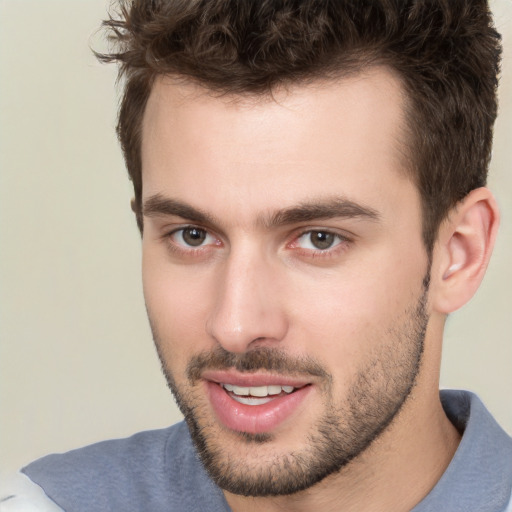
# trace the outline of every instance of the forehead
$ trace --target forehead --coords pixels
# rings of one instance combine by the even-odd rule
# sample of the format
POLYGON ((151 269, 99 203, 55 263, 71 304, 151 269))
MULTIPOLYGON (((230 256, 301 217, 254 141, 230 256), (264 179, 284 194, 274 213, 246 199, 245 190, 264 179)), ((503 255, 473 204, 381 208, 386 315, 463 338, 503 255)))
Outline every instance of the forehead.
POLYGON ((399 80, 386 68, 374 68, 357 75, 335 81, 296 85, 275 90, 271 96, 218 96, 194 84, 173 81, 165 77, 157 79, 149 99, 143 121, 142 161, 143 165, 143 198, 163 193, 206 209, 223 209, 227 214, 240 218, 253 213, 259 215, 266 209, 276 209, 326 195, 340 195, 365 202, 382 202, 383 185, 412 187, 404 166, 404 94, 399 80))

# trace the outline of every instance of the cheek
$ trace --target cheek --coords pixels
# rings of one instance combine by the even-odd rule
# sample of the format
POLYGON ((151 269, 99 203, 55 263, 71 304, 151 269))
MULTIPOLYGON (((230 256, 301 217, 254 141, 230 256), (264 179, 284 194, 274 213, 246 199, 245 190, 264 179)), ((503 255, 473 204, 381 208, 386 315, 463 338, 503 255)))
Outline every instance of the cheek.
POLYGON ((390 258, 380 257, 371 262, 363 261, 358 265, 316 280, 303 280, 297 287, 295 295, 302 298, 294 310, 295 335, 302 340, 301 349, 315 357, 330 369, 333 375, 341 375, 346 384, 353 378, 355 373, 376 354, 391 347, 395 340, 394 329, 415 305, 422 291, 421 287, 424 274, 421 264, 412 265, 390 258))
POLYGON ((148 251, 143 256, 143 265, 142 269, 144 294, 148 315, 161 352, 167 364, 171 369, 185 366, 191 355, 205 349, 205 332, 206 314, 208 307, 208 288, 204 280, 192 271, 184 271, 162 262, 148 251))

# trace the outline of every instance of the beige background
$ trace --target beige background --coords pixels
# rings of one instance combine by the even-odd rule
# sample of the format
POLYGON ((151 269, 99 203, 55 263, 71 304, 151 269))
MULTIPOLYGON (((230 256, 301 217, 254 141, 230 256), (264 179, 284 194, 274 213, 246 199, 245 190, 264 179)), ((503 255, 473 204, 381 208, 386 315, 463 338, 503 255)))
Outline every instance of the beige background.
MULTIPOLYGON (((106 0, 0 0, 0 288, 0 470, 13 469, 45 453, 65 450, 106 438, 124 436, 139 430, 164 426, 180 418, 160 373, 145 315, 140 280, 139 238, 129 206, 131 192, 114 134, 116 95, 114 88, 115 68, 98 65, 88 49, 88 41, 106 12, 106 0)), ((504 33, 505 53, 501 91, 501 113, 497 125, 490 185, 495 191, 503 213, 501 233, 489 273, 478 295, 465 309, 449 318, 441 385, 476 390, 505 428, 512 433, 512 308, 511 304, 512 270, 512 4, 509 0, 493 1, 498 29, 504 33)), ((97 47, 102 44, 96 35, 91 42, 97 47)))

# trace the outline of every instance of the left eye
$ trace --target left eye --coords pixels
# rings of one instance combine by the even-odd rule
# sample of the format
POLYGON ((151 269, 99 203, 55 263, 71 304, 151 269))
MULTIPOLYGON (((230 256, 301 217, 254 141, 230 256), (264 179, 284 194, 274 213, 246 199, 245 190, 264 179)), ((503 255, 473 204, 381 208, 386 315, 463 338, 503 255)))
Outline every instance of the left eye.
POLYGON ((187 228, 183 228, 176 231, 172 234, 172 239, 180 245, 188 247, 199 247, 214 242, 216 239, 205 230, 200 228, 192 227, 187 228))
POLYGON ((298 238, 297 245, 303 249, 318 250, 327 250, 341 243, 342 239, 339 235, 326 231, 314 230, 315 231, 310 231, 303 234, 298 238))

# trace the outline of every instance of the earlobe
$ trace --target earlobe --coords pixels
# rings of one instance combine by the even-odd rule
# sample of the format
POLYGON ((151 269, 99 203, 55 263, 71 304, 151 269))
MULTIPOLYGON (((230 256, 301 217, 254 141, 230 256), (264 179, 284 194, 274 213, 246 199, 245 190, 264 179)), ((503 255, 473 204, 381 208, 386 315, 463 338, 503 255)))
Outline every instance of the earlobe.
POLYGON ((438 240, 439 244, 437 248, 438 270, 437 274, 439 278, 433 306, 439 313, 448 314, 458 309, 470 300, 477 290, 484 276, 493 248, 499 224, 499 211, 492 193, 486 188, 479 188, 471 192, 455 207, 441 227, 438 240))

